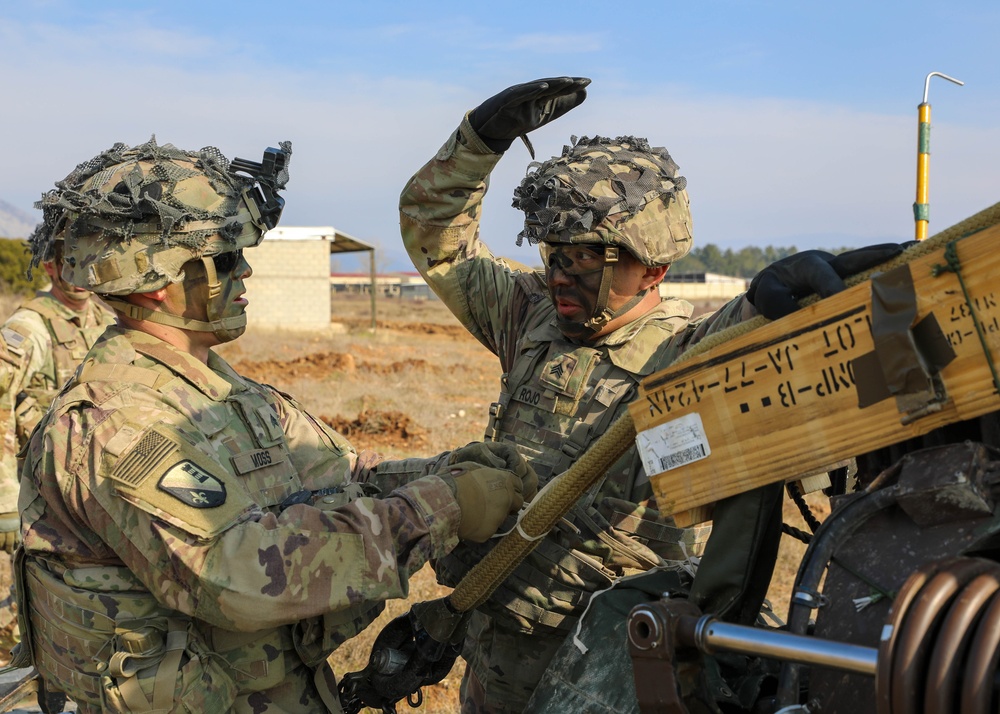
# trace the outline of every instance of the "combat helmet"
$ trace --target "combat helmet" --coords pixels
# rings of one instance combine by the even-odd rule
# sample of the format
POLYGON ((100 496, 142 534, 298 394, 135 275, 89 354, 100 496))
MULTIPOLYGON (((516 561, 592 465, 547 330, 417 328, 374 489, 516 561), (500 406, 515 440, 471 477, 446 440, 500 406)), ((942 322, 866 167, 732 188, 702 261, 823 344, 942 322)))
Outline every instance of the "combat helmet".
POLYGON ((517 243, 546 244, 574 243, 605 246, 605 260, 599 301, 594 315, 583 327, 596 332, 610 320, 628 311, 645 296, 639 295, 614 313, 607 308, 607 298, 619 249, 625 249, 645 266, 666 266, 687 254, 692 247, 692 224, 685 178, 677 175, 678 167, 665 148, 650 146, 646 139, 628 136, 614 138, 597 137, 573 137, 560 156, 530 164, 526 175, 514 193, 513 206, 525 212, 524 228, 518 235, 517 243))
POLYGON ((33 267, 53 253, 54 243, 63 242, 63 276, 68 282, 101 295, 108 303, 132 317, 199 331, 211 331, 228 340, 245 328, 246 315, 221 319, 222 307, 211 303, 221 290, 212 256, 258 245, 266 231, 277 224, 284 203, 277 193, 287 183, 291 143, 282 142, 279 149, 268 148, 261 163, 236 159, 231 164, 215 146, 187 152, 170 144, 158 145, 154 138, 133 148, 120 143, 79 165, 34 205, 43 211, 43 221, 30 240, 33 267), (184 279, 183 265, 193 260, 201 260, 208 276, 209 322, 187 319, 139 307, 116 296, 153 291, 184 279))
MULTIPOLYGON (((63 261, 63 243, 62 236, 51 236, 51 227, 42 221, 36 227, 28 239, 29 244, 36 244, 43 246, 41 256, 32 264, 42 263, 53 284, 53 290, 59 289, 59 299, 69 306, 76 308, 85 304, 91 298, 91 291, 74 285, 65 279, 61 273, 63 261)), ((28 276, 30 280, 32 271, 29 267, 28 276)))

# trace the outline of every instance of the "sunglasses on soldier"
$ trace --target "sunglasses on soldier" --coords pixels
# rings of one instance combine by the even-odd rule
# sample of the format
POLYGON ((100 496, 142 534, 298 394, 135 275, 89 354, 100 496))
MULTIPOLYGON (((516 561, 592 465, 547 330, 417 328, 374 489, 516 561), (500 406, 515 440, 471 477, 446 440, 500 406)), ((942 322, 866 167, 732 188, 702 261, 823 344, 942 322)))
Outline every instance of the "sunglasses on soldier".
POLYGON ((231 274, 243 258, 243 248, 238 250, 221 253, 212 256, 215 267, 218 274, 231 274))
POLYGON ((543 262, 547 269, 551 270, 558 268, 568 275, 582 275, 597 272, 604 268, 606 261, 605 245, 601 244, 573 244, 540 242, 539 247, 543 262))

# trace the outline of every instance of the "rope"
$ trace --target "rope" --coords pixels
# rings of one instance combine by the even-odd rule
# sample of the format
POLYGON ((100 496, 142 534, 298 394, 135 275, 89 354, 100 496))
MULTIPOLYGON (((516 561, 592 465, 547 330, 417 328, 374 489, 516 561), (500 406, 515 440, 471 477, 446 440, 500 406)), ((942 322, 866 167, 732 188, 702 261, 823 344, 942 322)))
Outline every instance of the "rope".
POLYGON ((619 417, 606 433, 589 447, 571 467, 542 490, 521 517, 520 528, 505 535, 490 552, 463 577, 449 597, 452 607, 459 612, 469 611, 481 605, 518 565, 538 544, 540 537, 548 533, 584 492, 600 478, 631 447, 636 435, 630 412, 619 417))
POLYGON ((813 534, 815 533, 821 525, 819 520, 814 515, 810 507, 806 502, 799 482, 790 482, 787 486, 787 490, 794 503, 796 504, 801 515, 813 534))
POLYGON ((1000 377, 993 359, 983 326, 974 302, 970 295, 961 270, 961 263, 958 257, 956 244, 953 240, 947 244, 944 255, 946 265, 935 265, 931 272, 936 276, 944 272, 953 272, 958 279, 967 306, 992 376, 994 386, 1000 394, 1000 377))
POLYGON ((782 523, 782 532, 808 545, 812 539, 812 535, 786 523, 782 523))
MULTIPOLYGON (((630 413, 626 412, 564 473, 549 483, 521 516, 519 528, 505 535, 489 553, 463 577, 449 597, 451 606, 458 612, 466 612, 480 606, 535 547, 584 492, 600 478, 631 446, 636 436, 635 427, 630 413)), ((1000 222, 1000 202, 929 238, 912 246, 894 259, 844 280, 848 288, 870 278, 873 273, 887 271, 935 251, 949 242, 966 237, 1000 222)), ((682 354, 671 366, 684 362, 738 336, 745 334, 769 322, 766 318, 759 316, 712 335, 708 336, 682 354)), ((802 307, 815 303, 819 298, 813 295, 798 302, 802 307)))

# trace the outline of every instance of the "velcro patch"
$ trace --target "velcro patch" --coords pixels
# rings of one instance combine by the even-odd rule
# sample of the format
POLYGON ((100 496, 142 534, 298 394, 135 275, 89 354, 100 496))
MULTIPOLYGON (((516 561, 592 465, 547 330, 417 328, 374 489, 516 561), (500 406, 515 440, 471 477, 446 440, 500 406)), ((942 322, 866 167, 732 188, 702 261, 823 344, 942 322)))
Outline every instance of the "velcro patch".
MULTIPOLYGON (((150 430, 139 441, 115 466, 109 475, 113 479, 128 487, 137 488, 142 484, 151 473, 155 472, 162 462, 174 452, 178 450, 178 445, 172 440, 155 430, 150 430)), ((124 434, 128 433, 129 439, 134 438, 134 430, 126 426, 119 434, 124 434)))
POLYGON ((26 337, 8 327, 2 329, 2 336, 9 350, 19 356, 23 354, 22 344, 26 339, 26 337))
POLYGON ((259 469, 278 464, 285 460, 285 456, 281 447, 276 446, 264 449, 258 449, 238 454, 232 457, 233 466, 239 474, 246 474, 259 469))
POLYGON ((160 479, 158 483, 158 488, 194 508, 214 508, 226 503, 226 489, 224 484, 217 478, 189 460, 184 460, 171 467, 160 479))
POLYGON ((140 433, 137 425, 126 424, 120 428, 133 430, 133 435, 116 446, 122 450, 120 458, 110 469, 109 480, 114 481, 113 497, 120 498, 154 517, 199 538, 212 538, 253 513, 256 503, 240 485, 227 460, 215 460, 211 443, 203 442, 199 433, 186 433, 183 426, 159 421, 140 433))

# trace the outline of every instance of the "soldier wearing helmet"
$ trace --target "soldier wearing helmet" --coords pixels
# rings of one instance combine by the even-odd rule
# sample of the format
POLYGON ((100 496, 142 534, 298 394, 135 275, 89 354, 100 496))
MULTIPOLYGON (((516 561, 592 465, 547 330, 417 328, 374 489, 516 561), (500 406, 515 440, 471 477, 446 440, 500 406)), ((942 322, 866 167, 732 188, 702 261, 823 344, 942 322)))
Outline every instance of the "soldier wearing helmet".
POLYGON ((685 178, 677 174, 678 167, 664 148, 651 148, 646 140, 629 136, 615 139, 585 137, 564 148, 562 155, 532 166, 514 194, 514 205, 525 213, 525 226, 517 240, 539 245, 543 264, 549 268, 547 279, 562 334, 583 341, 593 341, 628 323, 635 307, 659 304, 658 286, 671 263, 687 254, 692 244, 691 221, 685 178), (624 279, 634 273, 638 282, 624 279))
MULTIPOLYGON (((90 291, 73 285, 62 278, 62 241, 53 241, 42 260, 42 266, 52 284, 22 304, 0 327, 0 344, 4 345, 6 358, 0 357, 0 421, 5 427, 3 441, 0 445, 0 549, 11 554, 19 541, 17 454, 59 390, 68 380, 94 342, 113 320, 111 312, 94 299, 90 291)), ((15 618, 13 586, 12 582, 4 584, 11 594, 0 602, 0 628, 7 628, 15 618)))
POLYGON ((393 471, 393 462, 363 462, 344 438, 308 414, 289 396, 238 375, 212 348, 238 337, 246 327, 245 281, 253 274, 243 250, 256 246, 281 215, 290 144, 266 150, 263 161, 228 160, 215 148, 185 151, 151 141, 133 148, 120 143, 79 166, 41 200, 46 230, 37 232, 31 248, 40 261, 54 239, 64 242, 64 279, 101 295, 115 311, 118 323, 105 331, 36 429, 24 454, 19 502, 23 543, 17 561, 22 639, 14 664, 34 663, 48 689, 67 693, 83 712, 341 712, 328 655, 377 616, 386 599, 406 595, 408 577, 430 558, 444 556, 461 539, 484 540, 534 492, 535 476, 513 450, 472 448, 421 461, 422 476, 377 499, 383 470, 393 471))
POLYGON ((6 377, 0 379, 0 413, 6 426, 6 434, 0 453, 0 548, 12 553, 17 534, 17 472, 16 455, 58 391, 66 382, 104 329, 114 321, 111 313, 92 297, 91 291, 73 285, 62 278, 62 241, 52 241, 48 251, 42 258, 42 266, 52 283, 47 289, 37 291, 34 297, 22 304, 0 327, 0 332, 11 360, 0 365, 6 377))
MULTIPOLYGON (((686 348, 704 336, 757 314, 753 303, 740 296, 709 317, 692 320, 692 306, 680 299, 661 299, 657 288, 671 264, 691 250, 693 232, 685 180, 667 151, 634 136, 582 138, 565 147, 560 156, 532 164, 514 195, 514 206, 525 212, 524 228, 517 238, 539 246, 544 269, 537 272, 493 255, 479 237, 480 209, 491 171, 515 139, 526 135, 583 102, 590 79, 558 77, 515 85, 490 98, 468 113, 438 153, 410 179, 400 198, 401 237, 414 265, 470 332, 499 358, 503 371, 500 397, 491 407, 486 439, 514 445, 535 468, 542 484, 561 473, 625 411, 643 377, 666 367, 686 348)), ((634 446, 581 498, 567 516, 473 614, 463 653, 467 664, 461 690, 462 712, 583 711, 625 711, 606 704, 614 692, 625 691, 618 701, 627 702, 631 676, 622 629, 612 643, 620 648, 626 671, 607 671, 559 690, 539 684, 558 651, 573 647, 571 635, 594 593, 608 589, 622 576, 705 555, 694 582, 681 572, 675 580, 700 607, 731 620, 753 622, 766 592, 780 537, 780 484, 720 502, 713 536, 710 525, 684 530, 659 511, 647 476, 634 446), (601 689, 593 699, 583 698, 587 686, 601 689)), ((771 271, 757 297, 835 292, 839 278, 822 258, 820 269, 771 271)), ((490 546, 462 546, 434 564, 440 581, 453 586, 490 546)))

